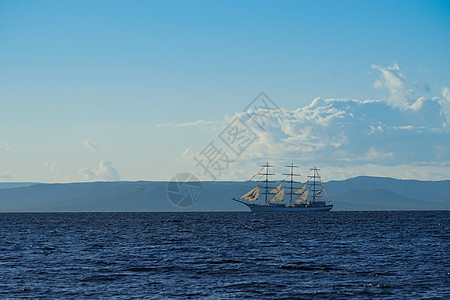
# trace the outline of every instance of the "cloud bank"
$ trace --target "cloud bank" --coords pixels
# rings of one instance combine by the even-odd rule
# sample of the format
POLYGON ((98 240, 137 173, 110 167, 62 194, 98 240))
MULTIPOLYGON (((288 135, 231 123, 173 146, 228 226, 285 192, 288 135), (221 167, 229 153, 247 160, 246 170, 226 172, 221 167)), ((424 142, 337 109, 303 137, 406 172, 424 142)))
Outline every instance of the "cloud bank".
POLYGON ((87 167, 82 167, 78 172, 81 177, 85 180, 91 181, 95 180, 114 181, 120 180, 120 177, 118 171, 113 167, 112 162, 104 160, 99 161, 99 166, 97 170, 88 169, 87 167))
POLYGON ((268 121, 264 130, 257 127, 252 128, 259 138, 244 154, 244 158, 281 157, 304 161, 319 161, 338 164, 345 162, 349 165, 373 163, 380 165, 394 165, 404 163, 438 163, 450 159, 450 132, 447 120, 438 99, 419 99, 407 109, 403 106, 392 106, 387 102, 380 100, 329 99, 317 98, 308 106, 289 111, 285 110, 280 113, 275 113, 275 119, 268 121))
MULTIPOLYGON (((267 118, 263 128, 247 123, 258 137, 241 155, 237 160, 240 169, 248 167, 247 163, 252 162, 257 163, 268 161, 275 164, 293 162, 308 166, 315 164, 326 167, 342 174, 341 178, 360 175, 375 175, 367 169, 378 170, 377 176, 395 176, 400 178, 447 179, 450 175, 450 89, 446 87, 442 89, 442 97, 412 99, 413 91, 407 88, 408 84, 398 65, 394 63, 391 67, 371 66, 380 72, 380 78, 374 83, 374 87, 388 89, 390 93, 388 99, 370 100, 348 99, 330 99, 316 98, 309 105, 292 110, 283 109, 272 113, 273 118, 267 118), (350 170, 359 170, 360 174, 355 174, 350 170)), ((240 112, 228 118, 230 121, 236 117, 246 120, 247 114, 240 112)))

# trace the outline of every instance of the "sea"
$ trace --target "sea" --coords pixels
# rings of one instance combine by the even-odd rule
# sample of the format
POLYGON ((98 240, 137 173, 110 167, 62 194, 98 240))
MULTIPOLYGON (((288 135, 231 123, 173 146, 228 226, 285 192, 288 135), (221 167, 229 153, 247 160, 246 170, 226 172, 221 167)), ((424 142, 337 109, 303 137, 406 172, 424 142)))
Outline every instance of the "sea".
POLYGON ((352 212, 331 211, 327 212, 295 213, 203 212, 147 213, 0 213, 0 299, 30 298, 37 299, 126 298, 169 299, 331 299, 421 299, 450 299, 450 211, 408 211, 352 212))

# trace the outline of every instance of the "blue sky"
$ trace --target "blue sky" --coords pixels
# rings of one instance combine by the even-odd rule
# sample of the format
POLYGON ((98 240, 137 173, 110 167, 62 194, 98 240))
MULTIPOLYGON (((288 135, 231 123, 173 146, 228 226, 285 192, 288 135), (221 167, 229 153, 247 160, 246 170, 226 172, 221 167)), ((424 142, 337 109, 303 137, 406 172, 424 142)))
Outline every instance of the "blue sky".
POLYGON ((255 132, 259 138, 217 178, 243 180, 267 160, 282 165, 292 161, 301 163, 305 170, 315 164, 323 169, 326 179, 339 179, 360 175, 387 176, 433 180, 449 179, 450 146, 446 140, 449 136, 446 115, 450 98, 450 5, 448 1, 0 1, 0 181, 58 182, 105 180, 168 180, 178 172, 192 172, 201 178, 208 179, 192 159, 212 141, 220 145, 219 133, 263 90, 285 113, 261 132, 255 132), (285 151, 273 151, 266 143, 281 145, 285 151))

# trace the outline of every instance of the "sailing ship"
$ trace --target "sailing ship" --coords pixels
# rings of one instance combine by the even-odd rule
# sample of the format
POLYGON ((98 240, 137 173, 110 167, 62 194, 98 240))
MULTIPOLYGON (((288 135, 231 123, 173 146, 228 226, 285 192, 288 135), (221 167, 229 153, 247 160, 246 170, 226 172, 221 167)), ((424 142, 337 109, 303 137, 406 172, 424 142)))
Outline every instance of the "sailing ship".
POLYGON ((294 169, 299 167, 292 164, 285 167, 290 168, 290 172, 285 174, 289 180, 281 180, 273 189, 269 185, 273 183, 270 177, 275 175, 269 169, 274 167, 268 164, 262 165, 260 171, 247 183, 255 182, 251 180, 259 174, 263 180, 257 180, 258 184, 239 198, 233 197, 233 200, 246 205, 253 212, 292 212, 315 211, 329 211, 334 207, 326 192, 317 168, 315 167, 310 169, 312 175, 308 175, 308 180, 302 184, 294 180, 295 176, 301 175, 294 173, 294 169))

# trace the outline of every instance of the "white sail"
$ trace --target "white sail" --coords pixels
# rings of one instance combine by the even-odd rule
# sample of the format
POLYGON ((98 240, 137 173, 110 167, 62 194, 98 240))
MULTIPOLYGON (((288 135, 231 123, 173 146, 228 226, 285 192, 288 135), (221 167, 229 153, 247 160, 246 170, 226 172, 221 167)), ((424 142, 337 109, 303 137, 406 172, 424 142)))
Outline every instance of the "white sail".
POLYGON ((282 181, 274 188, 268 193, 270 194, 276 194, 280 192, 282 184, 283 184, 284 180, 282 181))
POLYGON ((284 200, 284 194, 285 188, 284 188, 280 190, 273 198, 268 201, 270 202, 280 202, 284 200))
POLYGON ((239 198, 244 199, 252 196, 257 187, 254 188, 239 198))
POLYGON ((257 186, 255 191, 253 197, 250 197, 252 198, 246 200, 250 201, 254 201, 258 200, 259 196, 260 188, 261 187, 257 186))
POLYGON ((294 194, 301 194, 305 191, 306 185, 307 187, 308 182, 305 182, 301 187, 294 192, 294 194))
POLYGON ((242 199, 250 201, 254 201, 258 199, 259 195, 260 188, 261 187, 257 186, 239 198, 242 199))
POLYGON ((294 201, 294 203, 299 203, 306 202, 309 190, 308 188, 307 190, 294 201))

